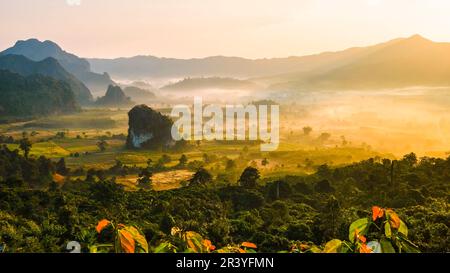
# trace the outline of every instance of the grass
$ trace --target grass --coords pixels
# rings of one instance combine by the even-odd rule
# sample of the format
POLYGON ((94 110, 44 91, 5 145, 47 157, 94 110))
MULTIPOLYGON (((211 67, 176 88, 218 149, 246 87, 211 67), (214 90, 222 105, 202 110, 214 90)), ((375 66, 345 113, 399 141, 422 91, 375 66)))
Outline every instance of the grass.
MULTIPOLYGON (((33 144, 30 155, 36 157, 43 155, 54 160, 64 157, 69 168, 75 169, 81 167, 87 169, 91 168, 106 169, 112 167, 118 159, 124 164, 131 166, 145 167, 149 158, 155 162, 167 153, 173 160, 165 166, 170 167, 177 165, 181 155, 185 154, 190 162, 195 160, 203 161, 203 154, 217 157, 218 161, 204 165, 216 175, 225 172, 225 164, 223 158, 236 160, 238 167, 232 175, 236 177, 247 165, 256 164, 263 177, 272 177, 286 175, 299 175, 314 172, 315 168, 307 165, 318 166, 324 164, 339 166, 378 156, 385 157, 394 157, 389 155, 382 154, 365 147, 349 146, 342 146, 338 142, 330 143, 328 147, 314 144, 313 139, 303 136, 296 136, 285 132, 281 136, 281 142, 279 148, 276 152, 260 152, 260 145, 231 142, 202 142, 198 147, 195 143, 190 150, 183 152, 141 151, 125 149, 125 140, 111 139, 107 140, 108 145, 106 151, 101 152, 97 146, 99 138, 106 135, 127 133, 127 112, 119 110, 86 110, 77 114, 5 125, 1 125, 2 134, 10 135, 17 139, 21 138, 23 131, 27 132, 33 144), (56 138, 55 134, 62 131, 66 132, 64 138, 56 138), (261 163, 266 157, 269 163, 263 167, 261 163), (79 157, 73 157, 75 153, 79 153, 79 157), (33 131, 35 136, 30 136, 33 131)), ((181 180, 185 179, 192 173, 182 170, 160 174, 155 174, 154 180, 156 189, 161 190, 178 187, 181 180)), ((136 175, 122 178, 118 178, 118 182, 123 184, 132 190, 135 185, 136 175)), ((17 144, 8 144, 9 149, 19 149, 17 144)))
MULTIPOLYGON (((175 171, 161 172, 153 175, 152 180, 152 189, 156 191, 161 191, 175 189, 180 187, 183 182, 187 181, 191 178, 194 173, 190 171, 184 170, 177 170, 175 171)), ((138 175, 129 175, 125 176, 116 178, 116 182, 124 186, 126 190, 137 190, 137 183, 138 175)))

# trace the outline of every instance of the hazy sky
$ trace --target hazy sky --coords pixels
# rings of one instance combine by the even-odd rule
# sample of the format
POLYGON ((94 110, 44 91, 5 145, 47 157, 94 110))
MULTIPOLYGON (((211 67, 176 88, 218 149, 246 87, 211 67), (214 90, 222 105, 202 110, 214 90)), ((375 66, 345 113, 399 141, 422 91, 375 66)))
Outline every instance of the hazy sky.
POLYGON ((332 50, 338 50, 353 46, 361 46, 382 42, 393 38, 404 37, 417 33, 436 41, 450 41, 450 1, 446 0, 176 0, 0 0, 0 49, 2 50, 14 44, 16 40, 34 37, 43 40, 54 40, 66 50, 84 57, 115 57, 141 55, 149 55, 186 58, 216 55, 237 56, 254 58, 302 55, 332 50))

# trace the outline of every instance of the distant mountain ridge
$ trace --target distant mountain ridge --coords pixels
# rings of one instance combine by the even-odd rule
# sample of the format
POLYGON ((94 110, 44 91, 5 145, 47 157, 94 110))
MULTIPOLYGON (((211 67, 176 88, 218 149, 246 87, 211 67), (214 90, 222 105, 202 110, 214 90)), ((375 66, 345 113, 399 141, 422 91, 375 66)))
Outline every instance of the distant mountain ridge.
MULTIPOLYGON (((255 78, 302 71, 308 71, 317 67, 338 65, 343 62, 352 57, 367 54, 367 48, 363 47, 354 47, 342 51, 332 52, 327 52, 305 56, 293 56, 285 58, 257 59, 249 59, 238 57, 215 56, 203 58, 185 59, 165 58, 161 58, 153 56, 138 56, 127 58, 105 59, 87 59, 91 64, 93 71, 108 71, 114 78, 131 79, 137 79, 156 77, 176 78, 197 77, 217 77, 246 78, 255 78)), ((393 40, 388 42, 371 47, 371 50, 382 47, 397 40, 393 40)))
POLYGON ((221 89, 237 90, 240 89, 251 90, 255 90, 260 87, 256 84, 247 80, 240 80, 232 78, 212 77, 208 77, 206 78, 187 78, 181 81, 171 84, 165 86, 160 89, 162 90, 166 90, 181 91, 185 90, 187 91, 191 90, 212 89, 216 88, 221 89))
POLYGON ((36 39, 31 39, 23 41, 17 41, 13 47, 7 49, 0 53, 0 56, 9 55, 22 55, 34 61, 41 61, 49 57, 56 59, 68 72, 72 74, 80 80, 90 89, 94 92, 103 91, 107 88, 107 86, 114 83, 107 73, 100 74, 91 72, 90 64, 87 60, 65 51, 58 45, 51 41, 44 41, 42 42, 36 39))
POLYGON ((300 57, 295 57, 253 60, 244 58, 216 56, 199 59, 184 59, 162 58, 151 56, 138 56, 130 58, 106 59, 88 59, 94 71, 107 71, 114 77, 120 79, 172 78, 201 77, 229 77, 241 79, 249 79, 253 82, 265 85, 268 89, 278 91, 296 91, 314 89, 395 88, 422 85, 450 85, 450 43, 439 43, 428 40, 419 35, 415 35, 407 38, 399 38, 383 43, 365 47, 354 47, 342 51, 330 52, 300 57))
POLYGON ((37 62, 33 61, 22 55, 4 55, 0 57, 0 69, 8 70, 12 72, 17 73, 23 76, 29 76, 38 74, 67 82, 71 88, 77 100, 81 104, 89 104, 93 99, 92 95, 88 88, 79 80, 74 76, 65 70, 56 59, 50 57, 37 62))
POLYGON ((149 90, 141 88, 134 86, 125 86, 123 89, 124 94, 131 99, 136 101, 149 100, 155 99, 156 97, 155 93, 154 93, 149 90))
POLYGON ((96 104, 97 106, 114 107, 119 107, 132 106, 134 103, 130 98, 126 96, 122 89, 118 86, 110 85, 107 90, 106 95, 97 99, 96 104))
POLYGON ((344 64, 330 68, 325 66, 305 72, 280 75, 264 79, 273 83, 270 89, 283 90, 326 89, 370 89, 399 88, 415 86, 450 86, 450 43, 439 43, 433 42, 418 35, 407 38, 394 40, 382 47, 374 48, 366 48, 366 53, 348 60, 344 64))

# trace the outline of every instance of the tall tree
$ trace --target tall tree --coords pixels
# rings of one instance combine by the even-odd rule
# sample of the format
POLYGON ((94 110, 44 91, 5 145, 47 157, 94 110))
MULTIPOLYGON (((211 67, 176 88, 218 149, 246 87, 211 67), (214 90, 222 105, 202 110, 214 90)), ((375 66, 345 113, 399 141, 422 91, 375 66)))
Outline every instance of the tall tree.
POLYGON ((61 175, 67 175, 68 171, 67 167, 66 166, 65 160, 66 159, 62 158, 56 163, 56 172, 61 175))
POLYGON ((303 128, 303 131, 304 135, 309 136, 311 133, 313 129, 309 126, 307 126, 303 128))
POLYGON ((28 160, 29 153, 31 149, 32 145, 28 138, 22 138, 19 143, 19 147, 24 153, 25 158, 27 158, 28 160))
POLYGON ((104 152, 105 151, 107 146, 108 146, 108 143, 103 139, 101 140, 97 143, 97 145, 101 152, 104 152))
POLYGON ((205 185, 211 182, 212 182, 212 176, 206 169, 202 168, 200 168, 194 175, 189 182, 190 182, 189 186, 198 185, 205 185))
POLYGON ((144 169, 140 174, 138 180, 137 179, 138 185, 138 187, 143 188, 150 189, 152 185, 152 178, 153 174, 148 169, 144 169))
POLYGON ((188 160, 187 156, 183 154, 180 158, 179 161, 179 166, 181 167, 185 167, 188 161, 188 160))
POLYGON ((238 182, 239 182, 240 185, 247 188, 254 188, 257 186, 257 182, 260 177, 260 173, 259 173, 258 169, 257 169, 253 167, 247 167, 242 174, 238 182))

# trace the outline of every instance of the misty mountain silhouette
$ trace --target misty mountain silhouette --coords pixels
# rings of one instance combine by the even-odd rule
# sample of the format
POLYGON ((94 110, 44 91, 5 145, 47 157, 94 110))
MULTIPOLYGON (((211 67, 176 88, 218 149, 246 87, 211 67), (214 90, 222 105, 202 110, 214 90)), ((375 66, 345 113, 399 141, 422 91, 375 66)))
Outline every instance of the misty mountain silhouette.
POLYGON ((160 58, 152 56, 138 56, 130 58, 106 59, 88 59, 94 71, 108 71, 113 77, 125 79, 155 78, 200 77, 224 77, 249 78, 253 81, 268 86, 275 90, 290 90, 326 88, 334 89, 357 88, 379 88, 402 87, 418 85, 450 85, 450 43, 439 43, 428 40, 419 35, 415 35, 408 38, 400 38, 372 46, 351 48, 341 51, 323 53, 310 56, 252 60, 243 58, 218 56, 199 59, 182 59, 160 58))
POLYGON ((95 92, 99 90, 103 91, 113 82, 107 73, 101 74, 91 72, 90 64, 88 61, 68 52, 64 51, 60 46, 53 42, 48 40, 42 42, 36 39, 30 39, 23 41, 17 41, 13 47, 9 48, 2 52, 0 52, 0 56, 12 54, 17 55, 22 55, 34 61, 41 61, 49 57, 56 59, 65 69, 80 80, 90 89, 95 92))
POLYGON ((68 83, 77 100, 81 104, 87 104, 92 101, 93 97, 88 88, 79 80, 74 76, 65 70, 56 59, 49 57, 37 62, 31 60, 21 55, 4 55, 0 57, 0 69, 8 70, 12 72, 17 73, 23 76, 28 76, 37 74, 54 78, 55 79, 64 81, 68 83))
POLYGON ((116 107, 129 106, 134 104, 129 97, 127 97, 121 88, 122 87, 110 85, 107 90, 105 96, 99 98, 96 102, 97 106, 116 107))
POLYGON ((285 90, 297 90, 303 88, 349 89, 394 88, 413 86, 450 86, 450 43, 435 43, 416 34, 409 38, 395 40, 380 46, 363 48, 358 56, 353 56, 347 59, 340 65, 334 64, 333 68, 323 66, 301 73, 280 75, 268 79, 274 84, 271 88, 285 90))

